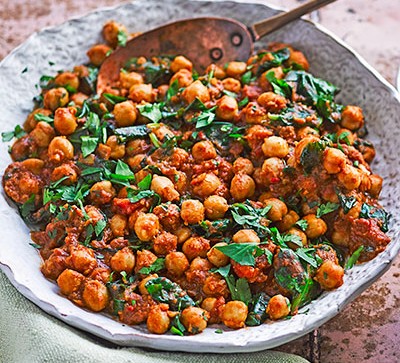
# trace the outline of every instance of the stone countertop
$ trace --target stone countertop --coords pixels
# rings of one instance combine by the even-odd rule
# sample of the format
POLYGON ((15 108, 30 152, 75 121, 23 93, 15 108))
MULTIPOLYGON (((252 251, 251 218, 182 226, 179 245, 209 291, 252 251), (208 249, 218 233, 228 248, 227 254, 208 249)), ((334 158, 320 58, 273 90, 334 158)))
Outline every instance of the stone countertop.
MULTIPOLYGON (((340 362, 391 363, 400 362, 400 308, 400 257, 398 257, 388 272, 355 300, 342 312, 319 329, 314 333, 284 345, 276 349, 299 354, 315 362, 334 363, 340 362)), ((400 1, 388 0, 340 0, 312 14, 311 18, 318 21, 348 43, 357 51, 390 82, 394 85, 400 61, 400 43, 398 39, 400 32, 400 1)), ((116 0, 12 0, 0 0, 0 59, 6 56, 11 50, 22 42, 32 33, 46 26, 59 24, 72 17, 78 16, 100 7, 116 5, 124 2, 116 0)), ((290 8, 299 4, 300 0, 268 0, 267 2, 276 6, 290 8)), ((250 2, 264 2, 260 0, 247 1, 250 2)))

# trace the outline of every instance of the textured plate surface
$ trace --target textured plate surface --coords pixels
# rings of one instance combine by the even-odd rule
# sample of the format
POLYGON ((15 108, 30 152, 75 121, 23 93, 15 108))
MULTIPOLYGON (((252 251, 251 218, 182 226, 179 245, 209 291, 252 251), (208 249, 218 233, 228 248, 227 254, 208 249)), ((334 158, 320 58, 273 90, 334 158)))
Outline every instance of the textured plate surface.
MULTIPOLYGON (((300 314, 291 319, 233 331, 225 328, 224 334, 215 334, 215 328, 211 327, 200 335, 181 337, 170 335, 157 336, 147 333, 145 327, 129 327, 119 323, 104 315, 92 313, 77 307, 59 294, 57 286, 44 278, 39 269, 40 259, 35 249, 30 246, 29 231, 15 210, 8 204, 3 191, 0 200, 0 224, 2 232, 0 239, 0 266, 20 292, 44 310, 69 324, 121 345, 134 345, 159 349, 198 352, 231 352, 254 351, 274 347, 292 340, 316 328, 334 316, 349 302, 357 296, 386 271, 399 250, 400 170, 400 160, 398 153, 400 134, 400 98, 392 87, 357 55, 340 41, 319 26, 305 21, 297 21, 269 36, 264 42, 281 41, 290 43, 304 51, 310 62, 312 73, 330 81, 342 89, 338 100, 347 104, 357 104, 363 108, 370 134, 369 139, 375 144, 378 156, 373 165, 373 170, 385 178, 382 203, 393 215, 390 234, 393 240, 385 251, 372 261, 355 267, 346 273, 344 286, 334 291, 323 295, 301 310, 300 314)), ((74 65, 86 62, 86 50, 99 39, 102 25, 106 20, 114 19, 125 24, 131 32, 144 31, 173 20, 205 15, 233 17, 249 25, 277 12, 265 5, 245 4, 230 2, 209 2, 178 0, 142 0, 116 8, 100 10, 81 18, 72 20, 60 26, 46 29, 32 36, 0 63, 0 98, 3 102, 0 117, 0 131, 9 131, 17 124, 22 124, 33 105, 32 99, 39 91, 34 87, 42 74, 55 74, 58 69, 71 69, 74 65), (54 62, 55 66, 50 66, 49 61, 54 62), (26 66, 29 70, 23 73, 26 66)), ((7 153, 7 145, 1 144, 0 149, 0 169, 2 174, 11 160, 7 153)))

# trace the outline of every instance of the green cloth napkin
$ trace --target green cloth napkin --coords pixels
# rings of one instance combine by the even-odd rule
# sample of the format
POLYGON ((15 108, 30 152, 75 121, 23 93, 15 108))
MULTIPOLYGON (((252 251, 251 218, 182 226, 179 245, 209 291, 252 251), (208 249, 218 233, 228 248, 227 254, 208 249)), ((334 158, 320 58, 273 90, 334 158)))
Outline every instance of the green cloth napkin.
POLYGON ((138 348, 122 348, 100 340, 90 335, 69 326, 45 313, 19 293, 11 284, 4 273, 0 271, 0 363, 43 363, 47 362, 86 363, 106 362, 110 363, 141 362, 157 363, 180 362, 200 363, 204 362, 213 363, 235 362, 240 363, 252 362, 275 363, 307 363, 308 361, 295 355, 272 351, 265 351, 253 353, 229 354, 201 354, 166 352, 149 350, 138 348))

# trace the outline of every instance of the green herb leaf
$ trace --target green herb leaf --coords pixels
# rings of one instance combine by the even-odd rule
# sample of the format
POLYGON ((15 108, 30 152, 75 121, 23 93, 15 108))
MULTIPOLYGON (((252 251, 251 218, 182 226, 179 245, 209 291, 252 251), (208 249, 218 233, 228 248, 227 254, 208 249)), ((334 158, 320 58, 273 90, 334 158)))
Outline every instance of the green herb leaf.
POLYGON ((247 96, 241 100, 238 104, 238 107, 241 108, 245 106, 249 103, 249 99, 247 96))
POLYGON ((203 128, 210 125, 214 120, 215 120, 216 116, 214 112, 216 108, 217 107, 212 108, 202 112, 201 113, 200 115, 193 118, 192 118, 191 122, 196 122, 196 126, 195 124, 196 129, 203 128))
POLYGON ((151 185, 152 179, 153 178, 152 174, 148 174, 137 184, 140 190, 149 190, 151 185))
POLYGON ((218 273, 225 278, 228 276, 231 268, 231 264, 227 264, 227 265, 222 267, 216 268, 212 268, 209 272, 218 273))
POLYGON ((127 139, 134 139, 143 137, 147 136, 150 131, 146 125, 137 125, 139 126, 134 126, 119 128, 115 128, 114 132, 117 136, 121 136, 126 138, 127 139))
POLYGON ((54 118, 47 116, 44 115, 40 113, 36 113, 34 116, 34 119, 37 121, 42 121, 50 124, 54 123, 54 118))
POLYGON ((318 141, 307 144, 305 148, 304 148, 300 157, 300 163, 303 167, 305 172, 309 174, 314 167, 319 165, 321 160, 321 156, 324 149, 326 148, 327 144, 323 139, 318 141))
POLYGON ((91 154, 96 150, 99 139, 97 137, 85 136, 81 136, 81 140, 82 144, 81 145, 81 149, 83 157, 86 157, 91 154))
POLYGON ((244 203, 235 203, 230 207, 233 219, 236 223, 247 228, 251 228, 258 232, 256 233, 263 234, 268 233, 268 229, 263 223, 267 219, 267 215, 272 206, 267 206, 263 208, 254 208, 251 204, 247 199, 244 203))
POLYGON ((298 221, 295 224, 295 226, 297 226, 303 231, 305 231, 308 227, 308 222, 306 220, 302 219, 298 221))
POLYGON ((2 132, 1 137, 2 135, 2 141, 5 142, 11 141, 14 137, 18 139, 26 135, 26 133, 20 125, 16 125, 13 131, 6 132, 2 132))
POLYGON ((118 45, 122 47, 125 47, 128 39, 128 35, 125 31, 121 30, 119 30, 117 36, 118 45))
POLYGON ((254 255, 256 250, 258 247, 257 243, 232 243, 225 246, 216 246, 215 248, 223 253, 241 265, 255 266, 255 259, 254 255))
POLYGON ((346 263, 345 268, 346 270, 350 269, 355 265, 364 249, 364 246, 362 245, 359 247, 358 247, 348 259, 346 263))
POLYGON ((144 267, 139 270, 139 273, 144 274, 149 274, 160 271, 161 270, 165 268, 165 258, 157 258, 157 259, 154 263, 147 267, 144 267))
POLYGON ((159 103, 148 103, 148 104, 136 106, 142 116, 146 117, 154 123, 158 123, 162 118, 162 115, 159 103))
POLYGON ((252 72, 253 71, 249 70, 247 71, 242 75, 241 80, 242 84, 247 85, 245 84, 249 84, 252 80, 253 76, 252 77, 252 72))
POLYGON ((115 170, 115 174, 120 175, 126 177, 125 179, 130 180, 134 180, 135 178, 134 174, 131 170, 128 164, 119 159, 117 162, 116 168, 115 170))
POLYGON ((94 231, 97 237, 99 237, 105 228, 107 224, 107 223, 106 219, 101 219, 95 224, 94 229, 94 231))
POLYGON ((21 215, 24 219, 28 217, 31 213, 32 212, 36 210, 35 201, 35 194, 32 194, 27 201, 22 204, 19 208, 20 212, 21 215))
POLYGON ((275 93, 289 99, 293 98, 292 97, 292 89, 290 85, 284 80, 282 79, 277 79, 275 76, 275 72, 271 71, 266 74, 266 79, 270 82, 273 88, 274 92, 275 93))
POLYGON ((340 205, 343 209, 344 213, 346 214, 355 206, 357 201, 355 197, 353 196, 345 196, 344 194, 338 193, 337 193, 340 204, 340 205))
POLYGON ((266 293, 262 292, 254 297, 252 302, 250 303, 248 317, 247 315, 246 324, 248 326, 258 326, 262 324, 267 318, 266 309, 268 305, 270 298, 266 293))
POLYGON ((340 205, 336 203, 328 202, 325 204, 321 204, 318 208, 316 213, 316 217, 319 218, 321 218, 321 216, 325 215, 337 210, 338 209, 340 205))
POLYGON ((127 100, 127 98, 122 96, 116 95, 109 93, 103 93, 102 96, 113 105, 123 102, 127 100))
POLYGON ((153 299, 161 303, 165 303, 169 304, 171 310, 176 311, 180 311, 190 306, 195 306, 194 301, 190 297, 179 285, 164 277, 159 277, 150 280, 146 282, 145 287, 153 299))
POLYGON ((361 209, 359 217, 361 218, 370 219, 370 218, 377 219, 379 223, 380 227, 380 229, 384 232, 388 232, 389 228, 389 221, 391 217, 390 213, 386 212, 383 208, 378 208, 370 205, 366 203, 362 203, 361 209))
POLYGON ((172 97, 173 97, 178 94, 179 88, 179 84, 177 79, 175 79, 171 84, 168 89, 166 95, 167 102, 168 101, 170 101, 172 97))
MULTIPOLYGON (((268 52, 273 56, 273 60, 268 60, 260 65, 257 71, 258 76, 259 75, 269 69, 275 67, 282 65, 282 63, 289 59, 290 55, 290 51, 288 48, 284 48, 274 52, 268 52)), ((259 58, 262 58, 265 53, 263 54, 258 54, 259 58)))

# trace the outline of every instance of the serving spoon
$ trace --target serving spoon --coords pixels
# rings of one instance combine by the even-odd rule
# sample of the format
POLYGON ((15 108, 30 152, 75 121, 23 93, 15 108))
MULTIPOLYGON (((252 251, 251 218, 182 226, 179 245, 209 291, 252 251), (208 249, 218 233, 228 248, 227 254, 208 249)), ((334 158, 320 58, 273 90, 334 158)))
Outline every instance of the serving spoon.
POLYGON ((206 17, 187 19, 173 22, 144 33, 129 40, 126 45, 118 48, 108 56, 100 67, 97 83, 97 93, 101 94, 115 85, 119 78, 120 71, 131 58, 140 56, 149 57, 164 55, 183 55, 191 60, 198 72, 204 71, 209 64, 217 62, 221 64, 234 60, 244 61, 248 59, 252 52, 254 42, 275 30, 300 17, 319 8, 335 1, 336 0, 311 0, 287 12, 284 12, 256 23, 248 27, 239 21, 228 18, 206 17))

